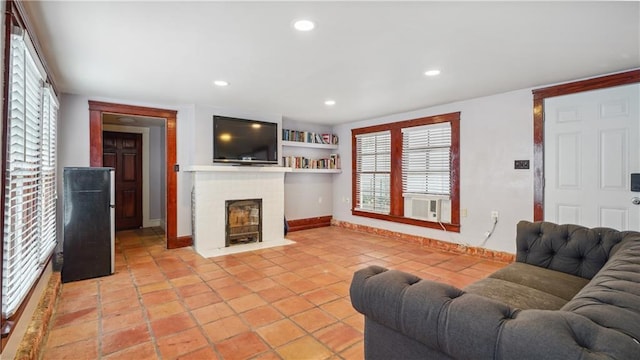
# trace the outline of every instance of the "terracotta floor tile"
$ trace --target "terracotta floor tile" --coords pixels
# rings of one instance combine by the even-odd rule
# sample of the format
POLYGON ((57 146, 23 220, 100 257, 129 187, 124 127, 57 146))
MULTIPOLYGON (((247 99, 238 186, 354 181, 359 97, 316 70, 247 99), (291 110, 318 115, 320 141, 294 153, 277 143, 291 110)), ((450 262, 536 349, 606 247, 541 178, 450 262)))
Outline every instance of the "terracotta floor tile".
POLYGON ((319 342, 309 335, 276 349, 279 355, 284 359, 320 360, 327 359, 331 357, 333 353, 319 342))
POLYGON ((183 299, 184 303, 186 304, 189 309, 196 309, 212 304, 217 303, 223 301, 214 291, 208 291, 210 292, 203 293, 189 297, 183 299))
POLYGON ((192 311, 193 316, 200 325, 202 325, 224 318, 235 314, 233 311, 226 303, 221 302, 202 307, 192 311))
POLYGON ((235 311, 238 313, 241 313, 246 311, 266 304, 266 302, 256 294, 251 294, 236 298, 228 301, 228 305, 235 311))
POLYGON ((286 237, 295 240, 296 244, 206 259, 189 248, 167 250, 164 234, 159 228, 129 230, 117 233, 116 248, 116 275, 63 284, 41 359, 224 359, 283 360, 332 359, 339 360, 363 358, 364 317, 353 309, 348 297, 353 272, 372 264, 405 270, 422 278, 441 281, 461 287, 504 267, 506 263, 426 248, 416 243, 372 234, 355 232, 335 227, 328 227, 291 233, 286 237))
POLYGON ((272 302, 292 296, 294 293, 287 288, 281 285, 277 285, 267 289, 259 291, 258 294, 264 299, 268 302, 272 302))
POLYGON ((274 308, 268 305, 264 305, 259 307, 255 308, 244 313, 241 316, 251 327, 256 328, 273 322, 282 319, 284 316, 274 308))
POLYGON ((200 282, 192 284, 183 286, 177 288, 176 291, 180 296, 184 298, 196 295, 203 293, 212 292, 211 288, 207 284, 203 282, 200 282))
POLYGON ((194 327, 198 324, 194 321, 188 313, 184 312, 157 320, 151 322, 151 327, 154 336, 158 338, 179 332, 183 331, 190 328, 194 327))
POLYGON ((342 323, 338 323, 325 328, 324 328, 314 333, 314 335, 317 339, 335 352, 339 352, 354 344, 362 339, 362 333, 347 325, 342 323))
MULTIPOLYGON (((101 296, 101 300, 103 304, 107 304, 113 302, 125 300, 123 301, 131 301, 131 299, 136 299, 138 295, 135 288, 131 287, 124 288, 120 285, 111 289, 113 289, 112 291, 104 292, 101 296)), ((131 286, 133 285, 130 282, 129 284, 131 286)))
POLYGON ((178 333, 174 334, 158 339, 157 340, 157 345, 163 359, 171 359, 196 351, 209 345, 206 339, 197 327, 178 333))
POLYGON ((177 301, 171 301, 171 302, 155 305, 151 307, 147 308, 148 319, 152 321, 169 316, 180 313, 185 311, 185 308, 177 301))
POLYGON ((350 301, 343 298, 321 305, 320 307, 327 312, 335 317, 339 319, 343 319, 357 313, 353 307, 350 301))
POLYGON ((146 321, 143 316, 143 312, 141 308, 127 313, 115 314, 117 315, 106 317, 102 317, 102 333, 106 334, 116 330, 132 327, 145 323, 146 321))
POLYGON ((315 290, 302 295, 307 300, 316 305, 320 305, 333 300, 334 300, 340 297, 333 292, 330 291, 323 288, 315 290))
POLYGON ((340 353, 341 358, 345 360, 360 360, 364 359, 364 341, 359 341, 359 342, 353 345, 347 349, 340 353))
POLYGON ((77 324, 73 324, 68 326, 56 328, 50 331, 47 343, 47 347, 51 347, 51 348, 91 338, 95 338, 98 333, 98 320, 94 320, 77 324))
POLYGON ((86 308, 73 312, 69 312, 55 317, 53 324, 54 327, 61 327, 93 320, 96 320, 98 317, 98 308, 86 308))
POLYGON ((304 329, 309 332, 313 332, 336 322, 337 322, 337 319, 324 311, 318 308, 312 308, 312 309, 302 312, 291 317, 291 319, 304 329))
POLYGON ((248 289, 241 285, 233 285, 228 287, 220 288, 215 288, 215 290, 221 298, 228 301, 229 300, 253 293, 248 289))
POLYGON ((137 326, 116 331, 103 336, 102 340, 101 353, 105 355, 113 353, 129 347, 149 341, 151 338, 146 324, 142 324, 137 326))
POLYGON ((292 296, 285 299, 280 300, 272 304, 274 307, 287 316, 290 316, 311 308, 315 306, 310 302, 301 297, 296 296, 292 296))
POLYGON ((293 322, 287 319, 284 319, 265 326, 256 330, 265 341, 274 348, 287 343, 302 336, 306 333, 293 322))
POLYGON ((116 301, 108 303, 102 303, 102 316, 114 316, 120 314, 127 313, 140 308, 141 306, 138 301, 137 297, 129 299, 123 299, 116 301))
POLYGON ((236 316, 230 316, 201 326, 210 340, 216 343, 231 337, 250 330, 240 317, 236 316))
POLYGON ((217 353, 210 347, 205 347, 200 349, 193 352, 188 353, 178 357, 177 360, 215 360, 220 359, 217 353))
POLYGON ((115 352, 104 357, 104 359, 111 360, 123 360, 140 359, 138 360, 147 359, 158 359, 155 347, 151 341, 149 341, 115 352))
POLYGON ((70 343, 56 347, 46 348, 43 353, 42 360, 92 360, 98 358, 98 342, 96 338, 90 338, 92 339, 83 340, 76 342, 70 343))
POLYGON ((178 299, 176 292, 172 289, 166 289, 164 290, 160 290, 152 292, 142 294, 142 301, 144 305, 148 307, 169 302, 178 299))
POLYGON ((216 344, 217 349, 225 360, 239 360, 248 359, 265 352, 269 350, 269 348, 255 333, 247 332, 236 336, 216 344))
POLYGON ((360 314, 361 313, 357 313, 344 319, 342 319, 342 322, 349 325, 362 333, 364 333, 364 315, 360 314))

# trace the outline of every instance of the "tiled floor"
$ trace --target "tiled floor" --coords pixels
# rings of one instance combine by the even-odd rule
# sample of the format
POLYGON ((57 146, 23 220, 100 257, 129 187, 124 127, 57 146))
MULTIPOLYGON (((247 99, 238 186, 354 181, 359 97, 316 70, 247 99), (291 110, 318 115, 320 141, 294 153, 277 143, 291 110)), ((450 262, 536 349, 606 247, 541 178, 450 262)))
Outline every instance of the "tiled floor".
POLYGON ((440 280, 462 287, 506 265, 469 256, 432 251, 402 241, 354 232, 336 227, 328 227, 291 233, 286 237, 298 243, 292 245, 207 259, 200 256, 190 248, 166 250, 163 235, 158 228, 119 232, 117 243, 116 274, 107 277, 63 284, 42 359, 363 359, 363 317, 351 307, 348 292, 353 271, 372 264, 408 271, 425 278, 440 280))

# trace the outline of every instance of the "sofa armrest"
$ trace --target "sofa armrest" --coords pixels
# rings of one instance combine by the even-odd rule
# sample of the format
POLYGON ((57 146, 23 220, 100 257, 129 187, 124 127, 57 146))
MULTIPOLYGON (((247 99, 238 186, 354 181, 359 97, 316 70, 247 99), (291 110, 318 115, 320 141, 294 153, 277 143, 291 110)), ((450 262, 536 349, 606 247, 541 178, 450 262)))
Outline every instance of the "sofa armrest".
POLYGON ((518 310, 511 309, 508 305, 477 295, 465 293, 460 289, 446 284, 420 279, 413 275, 376 266, 372 266, 355 272, 350 290, 351 300, 355 309, 374 321, 404 334, 422 343, 433 350, 439 351, 455 358, 493 358, 502 324, 506 319, 511 319, 518 310))

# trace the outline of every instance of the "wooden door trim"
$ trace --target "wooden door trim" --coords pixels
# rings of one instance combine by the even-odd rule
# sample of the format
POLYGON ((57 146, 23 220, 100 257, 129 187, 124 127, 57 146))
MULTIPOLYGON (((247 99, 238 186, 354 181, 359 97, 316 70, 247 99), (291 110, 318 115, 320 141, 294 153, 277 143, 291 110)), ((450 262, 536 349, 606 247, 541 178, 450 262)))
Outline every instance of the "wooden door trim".
POLYGON ((151 117, 162 118, 166 119, 166 226, 167 248, 174 248, 192 245, 182 240, 178 240, 177 233, 177 174, 173 171, 174 166, 177 162, 176 141, 176 129, 177 111, 129 105, 117 104, 89 100, 89 107, 90 139, 90 166, 95 167, 102 166, 102 117, 103 113, 151 117))
POLYGON ((533 98, 534 162, 533 166, 534 172, 534 221, 540 221, 544 220, 544 113, 544 101, 546 98, 611 87, 640 83, 640 69, 610 75, 537 89, 533 89, 533 98))

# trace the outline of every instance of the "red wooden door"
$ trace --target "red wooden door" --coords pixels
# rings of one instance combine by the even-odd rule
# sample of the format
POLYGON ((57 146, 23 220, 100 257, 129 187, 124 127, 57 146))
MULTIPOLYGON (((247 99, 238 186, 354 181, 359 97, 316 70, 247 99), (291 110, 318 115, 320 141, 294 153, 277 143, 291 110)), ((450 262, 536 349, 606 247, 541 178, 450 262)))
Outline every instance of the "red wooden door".
POLYGON ((116 193, 115 214, 115 218, 116 230, 134 229, 142 227, 142 139, 141 134, 113 132, 103 132, 103 166, 115 168, 115 176, 116 180, 115 189, 116 193))

